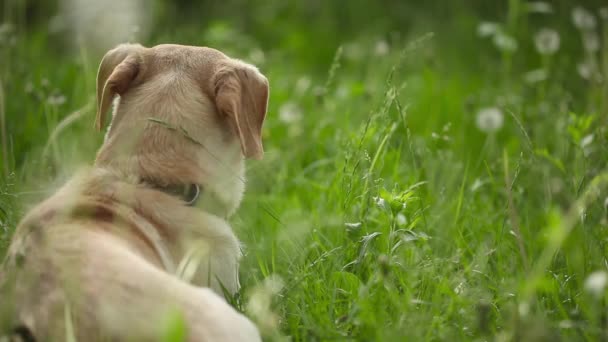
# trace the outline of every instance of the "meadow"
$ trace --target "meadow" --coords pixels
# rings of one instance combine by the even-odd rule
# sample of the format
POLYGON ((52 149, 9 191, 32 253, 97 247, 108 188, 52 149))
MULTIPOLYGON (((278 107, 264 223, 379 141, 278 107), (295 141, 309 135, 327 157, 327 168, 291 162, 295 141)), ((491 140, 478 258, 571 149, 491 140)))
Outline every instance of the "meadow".
POLYGON ((600 1, 502 2, 471 1, 467 5, 441 2, 373 1, 247 2, 232 0, 223 2, 149 1, 144 19, 122 15, 107 31, 75 20, 60 3, 4 0, 0 15, 0 257, 4 252, 13 230, 24 212, 67 180, 79 167, 91 163, 104 136, 93 129, 96 68, 102 55, 117 39, 138 40, 148 46, 166 42, 210 46, 257 65, 270 81, 271 95, 264 131, 265 159, 248 163, 246 198, 231 222, 243 242, 245 254, 241 267, 242 290, 233 303, 255 320, 266 338, 275 341, 505 341, 608 340, 608 223, 608 6, 600 1), (139 25, 122 27, 123 21, 139 25))

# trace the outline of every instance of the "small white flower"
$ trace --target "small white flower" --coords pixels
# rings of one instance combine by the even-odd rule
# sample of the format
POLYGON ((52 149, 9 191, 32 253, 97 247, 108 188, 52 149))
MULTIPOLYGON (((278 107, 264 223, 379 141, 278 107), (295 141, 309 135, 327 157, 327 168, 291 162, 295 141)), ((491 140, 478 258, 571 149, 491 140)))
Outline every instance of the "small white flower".
POLYGON ((536 69, 525 73, 523 77, 525 82, 531 84, 533 84, 544 81, 546 80, 548 76, 546 70, 544 69, 536 69))
POLYGON ((608 274, 604 271, 595 271, 589 275, 585 281, 584 287, 586 291, 593 295, 597 297, 601 297, 604 293, 604 291, 608 282, 608 274))
POLYGON ((374 52, 376 56, 384 56, 388 54, 390 50, 389 44, 384 40, 381 40, 377 41, 374 48, 374 52))
POLYGON ((583 150, 584 155, 587 156, 592 152, 592 147, 591 145, 594 139, 594 135, 592 134, 588 134, 590 135, 587 135, 581 139, 580 145, 583 150))
POLYGON ((66 101, 66 97, 62 95, 52 95, 47 98, 47 103, 50 105, 54 106, 58 106, 64 104, 66 101))
POLYGON ((384 198, 377 196, 379 197, 374 196, 373 199, 377 206, 378 205, 380 208, 385 209, 386 207, 386 202, 384 198))
POLYGON ((478 36, 483 37, 487 37, 492 36, 498 32, 500 28, 500 27, 497 23, 491 22, 482 22, 478 25, 477 30, 477 32, 478 36))
POLYGON ((583 149, 592 143, 594 139, 594 135, 592 134, 588 134, 590 135, 586 135, 583 139, 582 137, 580 144, 583 149))
POLYGON ((518 44, 515 38, 503 32, 498 31, 498 33, 494 35, 493 40, 494 45, 501 51, 512 52, 516 51, 518 47, 518 44))
POLYGON ((480 109, 477 113, 476 120, 477 127, 483 132, 488 133, 492 133, 498 131, 503 125, 504 119, 502 111, 498 108, 494 107, 484 108, 480 109))
POLYGON ((554 30, 546 28, 542 28, 535 36, 535 42, 536 48, 539 53, 543 55, 551 55, 555 53, 559 49, 560 45, 560 37, 558 33, 554 30))
POLYGON ((528 12, 533 13, 548 14, 553 12, 553 8, 552 8, 551 4, 544 2, 538 1, 534 1, 536 2, 529 2, 526 4, 528 9, 528 12))
POLYGON ((406 216, 402 213, 398 213, 396 217, 397 224, 400 226, 405 226, 407 224, 407 220, 406 216))
POLYGON ((585 9, 581 7, 577 7, 572 10, 572 19, 574 24, 578 29, 583 30, 593 30, 596 26, 596 20, 592 13, 585 9))
POLYGON ((302 117, 302 112, 300 108, 296 103, 290 102, 285 102, 279 109, 279 120, 287 124, 291 124, 296 123, 300 121, 302 117))
POLYGON ((458 295, 462 294, 465 289, 465 285, 464 282, 460 282, 454 289, 454 293, 458 295))
POLYGON ((570 320, 563 320, 559 322, 559 327, 562 329, 571 329, 576 327, 574 326, 576 326, 574 322, 570 320))
POLYGON ((472 192, 476 192, 479 189, 484 185, 484 183, 481 179, 477 178, 476 178, 470 188, 471 193, 472 192))
POLYGON ((518 312, 521 317, 527 317, 530 311, 530 306, 527 302, 523 302, 518 304, 518 312))
POLYGON ((583 33, 583 46, 585 50, 586 51, 590 53, 596 52, 599 50, 600 46, 600 41, 598 35, 595 31, 588 31, 583 33))

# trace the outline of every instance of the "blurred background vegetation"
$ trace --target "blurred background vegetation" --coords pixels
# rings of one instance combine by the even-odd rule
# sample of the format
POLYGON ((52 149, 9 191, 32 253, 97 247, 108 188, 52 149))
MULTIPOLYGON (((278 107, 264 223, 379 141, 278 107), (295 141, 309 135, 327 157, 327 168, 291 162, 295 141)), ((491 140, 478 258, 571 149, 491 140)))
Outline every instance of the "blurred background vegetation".
POLYGON ((270 110, 265 128, 266 160, 248 165, 248 191, 241 210, 232 221, 247 247, 243 277, 244 293, 262 297, 269 303, 259 322, 269 337, 291 336, 295 340, 357 339, 390 341, 406 336, 415 340, 486 339, 507 340, 606 339, 607 225, 606 165, 608 129, 608 4, 602 0, 569 1, 479 0, 455 1, 401 1, 393 0, 311 1, 62 0, 2 0, 0 7, 0 221, 4 245, 23 210, 56 188, 80 165, 91 162, 102 137, 92 133, 96 66, 105 52, 119 42, 136 41, 146 45, 173 43, 210 46, 257 65, 271 82, 270 110))

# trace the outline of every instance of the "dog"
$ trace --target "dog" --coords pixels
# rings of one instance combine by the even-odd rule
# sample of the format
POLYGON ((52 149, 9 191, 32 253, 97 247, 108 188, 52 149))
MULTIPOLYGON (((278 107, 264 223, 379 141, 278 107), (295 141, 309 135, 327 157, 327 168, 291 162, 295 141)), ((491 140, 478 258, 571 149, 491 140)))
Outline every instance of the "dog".
POLYGON ((17 227, 3 265, 4 272, 2 310, 12 312, 10 328, 25 341, 65 340, 71 336, 81 341, 159 340, 174 321, 184 325, 187 341, 260 341, 260 335, 255 325, 227 303, 223 296, 235 294, 239 290, 238 271, 240 244, 226 220, 239 206, 244 190, 244 159, 263 157, 261 130, 268 109, 269 81, 255 67, 210 48, 167 44, 147 48, 138 44, 121 44, 103 56, 97 75, 97 130, 105 129, 108 112, 115 101, 112 119, 93 166, 79 172, 53 195, 31 210, 17 227))

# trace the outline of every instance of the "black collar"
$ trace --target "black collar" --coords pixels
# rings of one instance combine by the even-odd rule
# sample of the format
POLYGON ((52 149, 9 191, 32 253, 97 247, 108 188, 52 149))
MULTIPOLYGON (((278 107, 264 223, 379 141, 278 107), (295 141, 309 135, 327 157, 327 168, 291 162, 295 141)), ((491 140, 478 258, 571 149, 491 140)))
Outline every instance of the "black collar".
POLYGON ((161 191, 169 195, 177 197, 184 201, 187 206, 195 206, 201 194, 202 190, 202 186, 195 184, 173 184, 164 186, 153 182, 144 182, 153 188, 157 190, 161 191))

